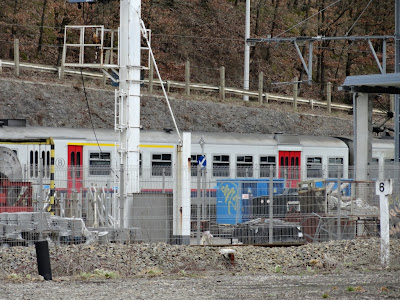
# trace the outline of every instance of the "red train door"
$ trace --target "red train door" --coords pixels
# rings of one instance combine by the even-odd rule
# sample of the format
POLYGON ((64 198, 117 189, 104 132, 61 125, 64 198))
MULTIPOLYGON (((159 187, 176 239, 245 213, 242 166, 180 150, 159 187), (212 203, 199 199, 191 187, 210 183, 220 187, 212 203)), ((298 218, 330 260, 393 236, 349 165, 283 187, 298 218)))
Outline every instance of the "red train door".
POLYGON ((300 167, 301 165, 301 151, 279 151, 279 177, 282 178, 286 176, 287 182, 287 187, 296 187, 298 182, 300 181, 300 177, 301 171, 300 167))
POLYGON ((68 146, 68 195, 73 190, 80 191, 82 186, 83 172, 82 166, 83 158, 83 146, 69 145, 68 146))

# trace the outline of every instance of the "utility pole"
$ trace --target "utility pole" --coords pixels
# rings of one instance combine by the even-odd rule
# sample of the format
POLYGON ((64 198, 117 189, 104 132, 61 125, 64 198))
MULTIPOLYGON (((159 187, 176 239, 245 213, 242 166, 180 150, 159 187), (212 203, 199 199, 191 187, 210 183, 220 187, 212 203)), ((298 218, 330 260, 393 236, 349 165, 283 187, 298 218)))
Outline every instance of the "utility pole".
POLYGON ((120 187, 125 186, 124 193, 120 195, 120 204, 124 209, 124 219, 119 221, 124 223, 124 227, 129 227, 128 220, 129 211, 132 207, 132 201, 127 200, 135 193, 139 193, 139 153, 140 131, 140 84, 141 62, 141 26, 140 22, 141 10, 141 0, 120 0, 120 36, 119 40, 120 44, 119 48, 120 54, 119 79, 119 102, 121 109, 122 115, 120 115, 120 151, 121 165, 124 171, 124 176, 120 176, 120 187))
MULTIPOLYGON (((396 0, 395 5, 395 73, 400 73, 400 0, 396 0)), ((397 93, 395 96, 395 155, 394 160, 397 164, 400 160, 400 150, 399 152, 400 144, 400 123, 399 125, 400 119, 400 105, 399 96, 397 93)))
MULTIPOLYGON (((250 37, 250 0, 246 0, 246 6, 245 27, 245 41, 244 62, 244 90, 249 90, 249 74, 250 54, 250 47, 247 41, 250 37)), ((244 94, 243 99, 245 101, 249 101, 249 96, 244 94)))

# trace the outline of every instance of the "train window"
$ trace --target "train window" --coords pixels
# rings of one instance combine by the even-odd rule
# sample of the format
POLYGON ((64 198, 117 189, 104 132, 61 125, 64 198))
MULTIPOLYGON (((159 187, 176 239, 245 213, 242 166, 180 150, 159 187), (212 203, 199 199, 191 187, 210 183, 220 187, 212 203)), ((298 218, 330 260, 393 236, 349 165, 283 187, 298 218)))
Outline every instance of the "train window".
POLYGON ((50 151, 47 151, 46 154, 46 177, 50 177, 50 164, 51 160, 50 155, 50 151))
POLYGON ((322 168, 322 157, 307 157, 307 177, 310 178, 321 178, 323 177, 322 168))
POLYGON ((274 156, 261 156, 260 159, 260 177, 269 177, 270 175, 270 168, 273 168, 273 176, 275 176, 276 164, 276 157, 274 156))
POLYGON ((163 176, 163 172, 166 176, 172 176, 172 155, 170 154, 153 154, 152 157, 152 175, 155 176, 163 176))
POLYGON ((42 152, 30 150, 29 155, 29 174, 30 178, 38 178, 39 176, 39 171, 41 167, 43 179, 44 178, 49 178, 50 176, 50 151, 40 151, 42 152))
POLYGON ((111 173, 111 153, 109 152, 91 152, 89 156, 89 175, 110 175, 111 173))
POLYGON ((140 151, 139 156, 139 176, 142 176, 142 154, 140 151))
POLYGON ((29 157, 30 161, 30 177, 32 178, 33 176, 34 166, 33 151, 30 151, 30 159, 29 157))
POLYGON ((213 158, 213 176, 218 177, 229 177, 230 172, 229 167, 230 167, 229 162, 229 155, 214 155, 213 158))
POLYGON ((73 178, 75 177, 74 174, 75 171, 74 168, 76 164, 75 161, 75 152, 71 152, 70 155, 70 166, 71 164, 70 173, 70 177, 73 178))
POLYGON ((38 151, 35 151, 34 156, 35 174, 36 179, 38 177, 38 173, 39 159, 39 155, 38 151))
POLYGON ((237 156, 236 171, 236 176, 239 177, 253 177, 253 157, 251 156, 237 156))
POLYGON ((340 173, 343 177, 343 158, 329 158, 328 163, 328 178, 336 178, 338 177, 338 173, 340 170, 340 173))
POLYGON ((82 166, 81 159, 81 154, 78 150, 77 153, 77 159, 76 163, 77 167, 76 172, 76 177, 79 178, 81 177, 81 164, 82 166))

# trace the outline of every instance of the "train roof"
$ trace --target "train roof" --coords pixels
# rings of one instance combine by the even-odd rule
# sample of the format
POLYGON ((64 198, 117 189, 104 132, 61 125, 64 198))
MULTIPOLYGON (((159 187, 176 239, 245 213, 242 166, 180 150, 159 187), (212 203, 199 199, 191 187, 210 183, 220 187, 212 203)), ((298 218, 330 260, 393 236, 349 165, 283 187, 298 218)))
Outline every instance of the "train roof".
POLYGON ((300 144, 305 147, 314 147, 323 148, 327 147, 332 148, 346 148, 348 147, 345 142, 341 140, 334 137, 326 136, 299 136, 299 144, 300 144))
POLYGON ((25 127, 12 127, 4 126, 0 128, 0 139, 4 141, 5 140, 26 140, 26 141, 38 139, 43 139, 52 138, 57 140, 64 139, 94 140, 98 139, 102 141, 117 141, 118 137, 117 133, 112 130, 108 129, 95 129, 96 135, 95 135, 93 129, 83 128, 50 127, 29 126, 25 127))
MULTIPOLYGON (((112 129, 102 129, 96 128, 95 130, 88 128, 45 127, 30 126, 24 127, 11 127, 5 126, 0 128, 0 140, 23 140, 27 141, 37 139, 45 139, 52 138, 55 140, 77 140, 95 141, 96 139, 103 142, 117 142, 120 134, 112 129)), ((276 145, 277 143, 271 134, 251 134, 208 132, 192 132, 192 143, 198 143, 203 136, 205 143, 214 144, 231 144, 264 145, 276 145)), ((162 131, 153 131, 141 130, 141 142, 174 143, 178 143, 179 139, 178 134, 174 131, 169 132, 164 130, 162 131)))
POLYGON ((393 149, 394 151, 395 146, 394 141, 395 140, 391 138, 387 139, 384 138, 384 139, 373 138, 372 145, 373 143, 373 149, 393 149))
MULTIPOLYGON (((191 132, 192 145, 198 143, 202 137, 206 144, 223 145, 256 145, 264 146, 285 145, 300 145, 304 147, 327 147, 346 148, 347 144, 338 138, 325 136, 313 136, 286 134, 269 134, 247 133, 219 132, 191 132)), ((9 140, 18 140, 43 139, 52 138, 55 140, 70 140, 96 141, 96 139, 100 142, 118 142, 120 134, 112 129, 104 129, 96 128, 94 132, 92 128, 45 127, 33 126, 20 127, 8 126, 4 126, 0 128, 0 138, 2 141, 9 140)), ((141 130, 141 143, 178 143, 179 139, 177 134, 174 130, 151 131, 141 130)), ((374 148, 389 148, 391 143, 394 146, 393 140, 379 139, 373 139, 374 148)))

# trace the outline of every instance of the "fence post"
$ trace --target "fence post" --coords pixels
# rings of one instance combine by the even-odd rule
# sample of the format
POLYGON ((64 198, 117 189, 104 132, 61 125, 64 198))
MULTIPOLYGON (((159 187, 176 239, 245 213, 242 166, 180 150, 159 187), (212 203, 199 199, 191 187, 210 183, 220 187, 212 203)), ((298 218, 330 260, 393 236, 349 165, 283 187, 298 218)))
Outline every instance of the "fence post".
POLYGON ((269 244, 272 244, 273 242, 273 190, 274 192, 273 185, 273 169, 274 168, 270 167, 269 182, 269 244))
POLYGON ((120 229, 123 229, 124 227, 124 215, 125 195, 125 175, 124 164, 120 164, 120 184, 119 191, 120 189, 119 202, 119 210, 120 216, 119 214, 120 224, 120 229))
MULTIPOLYGON (((395 95, 391 94, 390 97, 390 111, 393 112, 394 112, 395 108, 395 95)), ((1 73, 1 68, 0 71, 1 73)))
POLYGON ((154 64, 153 59, 150 59, 149 68, 149 80, 148 91, 151 95, 153 92, 153 73, 154 69, 153 64, 154 64))
POLYGON ((258 94, 259 103, 262 104, 263 102, 263 72, 260 72, 259 75, 259 96, 258 94))
POLYGON ((225 67, 223 66, 221 66, 220 71, 220 98, 221 100, 225 100, 225 67))
POLYGON ((0 60, 0 75, 2 72, 2 60, 0 60))
POLYGON ((59 68, 59 79, 62 80, 64 79, 64 74, 65 68, 64 64, 66 60, 66 47, 64 43, 62 54, 61 65, 59 68))
POLYGON ((196 214, 197 220, 196 225, 197 223, 196 230, 197 244, 200 245, 200 241, 201 237, 200 228, 201 227, 200 222, 201 209, 200 205, 201 201, 201 173, 200 164, 198 164, 197 167, 197 200, 198 202, 196 207, 197 209, 196 214))
POLYGON ((186 61, 185 68, 185 90, 186 96, 190 96, 190 62, 188 61, 186 61))
POLYGON ((19 67, 19 39, 15 39, 14 42, 14 67, 15 75, 18 76, 19 76, 20 72, 19 67))
MULTIPOLYGON (((106 50, 104 62, 104 64, 110 64, 110 57, 111 55, 110 50, 106 50)), ((106 74, 104 72, 103 74, 103 89, 106 86, 107 78, 106 74)))
POLYGON ((333 83, 329 82, 327 84, 327 103, 328 113, 331 113, 331 102, 332 88, 332 84, 333 83))
POLYGON ((164 167, 162 170, 162 192, 164 195, 165 191, 165 181, 166 171, 164 167))
POLYGON ((298 76, 294 77, 293 82, 294 80, 293 89, 293 106, 294 110, 297 110, 297 104, 298 88, 298 77, 296 77, 298 76))
POLYGON ((341 215, 340 217, 341 207, 341 171, 339 168, 338 172, 338 176, 337 189, 338 190, 337 197, 337 240, 341 240, 341 215))

